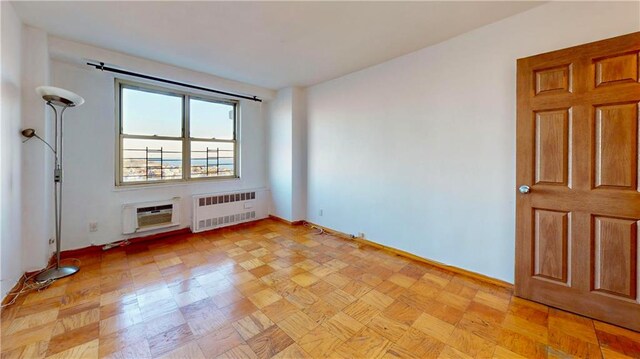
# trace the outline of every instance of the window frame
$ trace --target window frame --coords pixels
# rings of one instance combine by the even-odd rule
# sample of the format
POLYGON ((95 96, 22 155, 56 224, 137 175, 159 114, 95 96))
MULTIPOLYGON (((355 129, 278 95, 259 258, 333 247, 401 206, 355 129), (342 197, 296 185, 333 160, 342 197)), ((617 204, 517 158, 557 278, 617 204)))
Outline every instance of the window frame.
POLYGON ((143 186, 149 186, 165 184, 240 179, 239 166, 239 113, 240 101, 225 98, 209 96, 146 83, 136 82, 119 78, 115 78, 116 122, 116 160, 115 183, 116 187, 143 186), (122 123, 122 92, 124 88, 158 94, 181 97, 182 102, 181 137, 124 134, 122 123), (135 181, 127 182, 123 180, 124 167, 123 141, 127 139, 166 140, 182 141, 182 178, 174 179, 135 181), (190 131, 190 99, 228 105, 232 105, 234 113, 233 124, 233 140, 192 137, 190 131), (191 177, 191 141, 206 142, 218 142, 233 143, 233 168, 234 174, 229 176, 191 177))

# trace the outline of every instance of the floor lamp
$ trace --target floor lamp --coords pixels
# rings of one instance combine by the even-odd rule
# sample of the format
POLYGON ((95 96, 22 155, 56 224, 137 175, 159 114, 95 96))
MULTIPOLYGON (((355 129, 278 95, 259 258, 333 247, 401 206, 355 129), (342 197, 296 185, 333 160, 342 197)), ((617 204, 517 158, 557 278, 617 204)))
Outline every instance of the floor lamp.
POLYGON ((84 103, 84 99, 80 96, 70 91, 59 88, 48 86, 39 86, 36 91, 46 102, 46 104, 54 111, 55 141, 54 146, 52 146, 39 136, 34 129, 29 128, 22 131, 22 135, 28 138, 25 142, 34 137, 46 144, 53 152, 55 156, 54 175, 54 201, 55 223, 56 249, 56 266, 46 270, 36 276, 36 281, 41 282, 49 281, 65 277, 74 274, 79 271, 79 267, 75 266, 60 266, 61 239, 62 215, 62 175, 63 153, 63 114, 67 108, 79 106, 84 103), (59 120, 58 117, 58 110, 56 106, 60 107, 59 120))

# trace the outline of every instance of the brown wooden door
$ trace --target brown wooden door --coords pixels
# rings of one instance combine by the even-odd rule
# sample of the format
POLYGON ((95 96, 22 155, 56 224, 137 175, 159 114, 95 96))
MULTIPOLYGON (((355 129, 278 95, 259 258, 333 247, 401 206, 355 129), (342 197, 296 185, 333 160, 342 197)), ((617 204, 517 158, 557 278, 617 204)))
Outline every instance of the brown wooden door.
POLYGON ((517 193, 516 266, 516 295, 525 298, 639 331, 640 327, 640 285, 638 236, 640 216, 640 185, 638 181, 638 162, 640 85, 639 79, 640 32, 606 40, 517 60, 517 186, 526 185, 530 187, 530 193, 517 193))

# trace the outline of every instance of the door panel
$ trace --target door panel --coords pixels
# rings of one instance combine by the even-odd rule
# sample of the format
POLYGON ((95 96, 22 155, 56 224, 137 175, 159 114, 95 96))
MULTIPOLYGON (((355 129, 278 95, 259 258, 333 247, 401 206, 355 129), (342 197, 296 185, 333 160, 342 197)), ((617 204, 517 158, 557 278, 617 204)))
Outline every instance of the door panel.
POLYGON ((596 86, 609 85, 613 85, 622 82, 638 82, 638 62, 639 53, 634 51, 630 53, 599 59, 595 61, 595 68, 596 72, 595 81, 596 86))
POLYGON ((516 271, 516 295, 636 330, 640 330, 640 315, 638 225, 640 218, 640 196, 638 180, 638 160, 640 86, 638 72, 640 45, 640 32, 615 38, 518 60, 517 109, 517 185, 530 185, 530 192, 517 194, 516 271))
POLYGON ((571 88, 572 84, 571 79, 571 65, 562 65, 551 68, 537 70, 535 73, 536 79, 535 83, 537 95, 542 94, 565 92, 571 92, 571 88))
POLYGON ((536 125, 535 147, 536 165, 535 170, 536 184, 545 184, 568 185, 568 175, 569 161, 568 156, 569 150, 570 114, 570 109, 560 109, 562 110, 541 111, 536 113, 536 125))
POLYGON ((594 234, 592 247, 594 264, 593 279, 593 290, 608 293, 612 295, 635 300, 637 296, 637 274, 638 270, 637 263, 637 235, 638 231, 637 220, 633 220, 598 216, 594 216, 594 234))
POLYGON ((568 258, 569 236, 570 216, 569 212, 534 209, 534 276, 562 283, 567 284, 569 262, 568 258))
POLYGON ((595 166, 595 187, 600 188, 614 187, 622 189, 637 190, 637 166, 638 158, 637 154, 638 132, 638 107, 637 103, 595 106, 595 166))

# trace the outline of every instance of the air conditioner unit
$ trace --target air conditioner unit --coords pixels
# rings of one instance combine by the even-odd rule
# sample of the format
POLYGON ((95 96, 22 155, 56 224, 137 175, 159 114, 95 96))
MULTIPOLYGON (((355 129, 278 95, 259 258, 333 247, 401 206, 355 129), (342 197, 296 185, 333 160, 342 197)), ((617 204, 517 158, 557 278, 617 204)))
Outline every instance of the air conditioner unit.
POLYGON ((176 226, 180 225, 180 198, 176 197, 172 199, 163 201, 124 204, 122 214, 123 234, 128 234, 144 232, 176 226))

